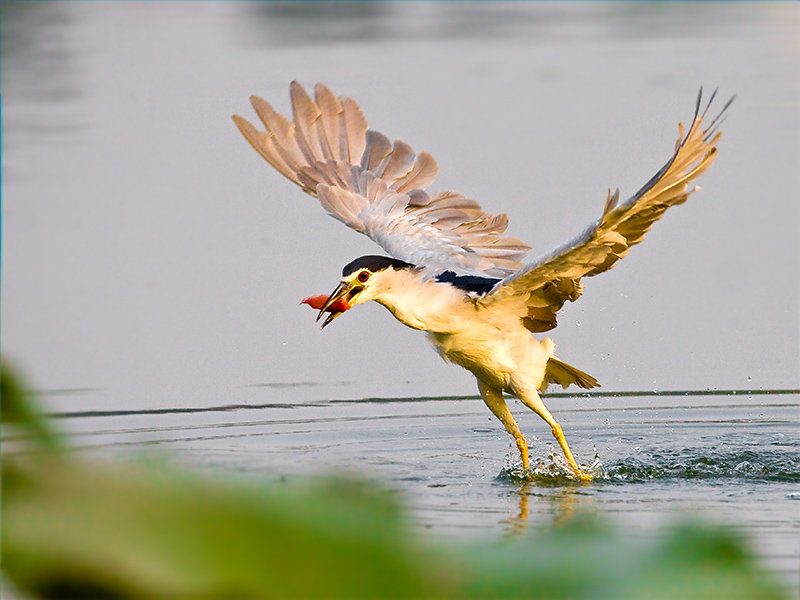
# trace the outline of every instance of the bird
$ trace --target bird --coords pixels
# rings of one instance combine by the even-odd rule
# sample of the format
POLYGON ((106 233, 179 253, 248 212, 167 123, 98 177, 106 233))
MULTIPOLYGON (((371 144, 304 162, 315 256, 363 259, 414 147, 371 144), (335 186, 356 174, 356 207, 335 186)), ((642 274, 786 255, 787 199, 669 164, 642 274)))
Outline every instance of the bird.
POLYGON ((669 159, 638 191, 624 201, 608 188, 601 215, 573 238, 535 260, 525 260, 531 247, 516 237, 503 236, 509 223, 506 215, 484 212, 479 203, 455 191, 427 192, 439 172, 436 160, 427 152, 416 153, 405 141, 390 139, 369 127, 359 104, 347 97, 336 97, 324 83, 315 84, 313 99, 299 82, 290 83, 292 119, 282 116, 264 99, 251 95, 250 102, 264 129, 235 114, 232 119, 246 140, 272 167, 318 201, 331 216, 377 243, 388 255, 362 255, 344 266, 339 283, 331 294, 306 298, 303 302, 318 310, 317 322, 325 315, 322 328, 355 306, 372 300, 386 307, 403 325, 425 332, 437 353, 446 361, 460 366, 474 374, 482 400, 516 442, 524 472, 531 473, 528 444, 508 407, 506 396, 517 398, 548 424, 569 465, 569 478, 592 480, 592 474, 577 463, 561 427, 541 399, 549 384, 590 389, 600 385, 594 377, 556 357, 553 339, 537 335, 557 327, 557 314, 567 301, 574 302, 584 293, 583 279, 609 270, 639 242, 668 208, 684 203, 698 188, 692 182, 714 162, 721 133, 719 128, 734 97, 712 118, 707 115, 718 91, 704 103, 702 86, 697 96, 693 119, 687 129, 679 122, 679 136, 669 159))

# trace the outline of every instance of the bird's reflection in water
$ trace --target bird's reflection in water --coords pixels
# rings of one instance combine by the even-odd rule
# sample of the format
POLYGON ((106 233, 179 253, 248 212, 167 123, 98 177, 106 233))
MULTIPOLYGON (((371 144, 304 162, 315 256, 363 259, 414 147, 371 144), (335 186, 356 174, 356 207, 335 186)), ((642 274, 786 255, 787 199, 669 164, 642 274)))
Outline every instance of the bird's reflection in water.
POLYGON ((513 537, 524 533, 531 524, 531 504, 538 505, 533 515, 546 515, 549 520, 538 524, 541 528, 559 527, 569 523, 577 514, 585 514, 594 510, 594 500, 592 495, 588 494, 580 489, 590 484, 582 482, 547 493, 534 482, 528 481, 518 483, 518 488, 513 492, 517 497, 516 514, 509 517, 502 522, 508 537, 513 537))

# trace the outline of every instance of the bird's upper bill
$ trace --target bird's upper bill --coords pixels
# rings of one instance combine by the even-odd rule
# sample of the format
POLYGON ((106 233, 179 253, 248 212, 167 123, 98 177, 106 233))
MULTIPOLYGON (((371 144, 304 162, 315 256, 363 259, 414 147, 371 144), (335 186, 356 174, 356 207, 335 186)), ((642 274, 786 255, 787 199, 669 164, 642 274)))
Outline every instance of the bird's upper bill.
POLYGON ((322 325, 323 328, 338 316, 353 307, 343 298, 334 298, 334 294, 329 295, 318 295, 309 297, 302 300, 300 304, 306 304, 316 310, 320 311, 317 320, 325 313, 330 313, 322 325))

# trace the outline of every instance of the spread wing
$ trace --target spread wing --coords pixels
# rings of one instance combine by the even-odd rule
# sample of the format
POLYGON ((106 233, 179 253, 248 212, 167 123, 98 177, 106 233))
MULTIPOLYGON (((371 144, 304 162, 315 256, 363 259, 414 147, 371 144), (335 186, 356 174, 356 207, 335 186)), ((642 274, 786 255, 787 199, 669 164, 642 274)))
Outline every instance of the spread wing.
POLYGON ((480 301, 483 306, 518 312, 525 326, 532 332, 548 331, 556 326, 556 314, 567 300, 575 301, 584 289, 580 278, 596 275, 609 269, 625 256, 631 247, 641 242, 647 232, 669 207, 683 203, 697 188, 690 183, 710 166, 715 158, 721 133, 718 129, 733 98, 728 101, 717 117, 704 127, 703 122, 716 93, 712 95, 701 115, 700 110, 702 95, 701 87, 693 120, 685 137, 683 125, 679 123, 679 136, 673 156, 639 191, 626 201, 619 203, 619 191, 608 194, 602 216, 576 237, 501 281, 480 301))
POLYGON ((369 237, 395 258, 417 265, 433 273, 451 270, 478 275, 503 277, 518 270, 522 265, 521 260, 530 247, 515 238, 499 236, 507 229, 507 216, 485 213, 478 203, 455 192, 446 192, 430 195, 424 190, 435 180, 439 168, 432 156, 424 152, 416 155, 409 145, 399 140, 391 142, 383 135, 370 129, 358 105, 350 98, 336 98, 326 86, 317 83, 313 100, 299 83, 291 82, 290 91, 293 113, 292 121, 282 116, 261 98, 251 96, 251 102, 266 130, 261 131, 240 116, 232 117, 240 131, 257 152, 279 172, 297 184, 307 193, 318 198, 330 215, 369 237))

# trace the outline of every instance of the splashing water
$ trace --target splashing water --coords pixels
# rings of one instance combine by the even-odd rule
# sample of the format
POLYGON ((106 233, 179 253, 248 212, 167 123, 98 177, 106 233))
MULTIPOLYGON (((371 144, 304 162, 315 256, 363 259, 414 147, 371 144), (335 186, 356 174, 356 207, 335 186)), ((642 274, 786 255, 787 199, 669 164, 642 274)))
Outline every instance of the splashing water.
MULTIPOLYGON (((593 481, 628 482, 643 482, 651 480, 707 480, 711 479, 726 480, 737 479, 752 481, 800 482, 800 457, 769 449, 756 451, 748 450, 736 450, 728 452, 711 451, 700 448, 649 453, 640 449, 635 456, 628 457, 607 465, 602 462, 597 451, 590 465, 580 464, 581 468, 594 475, 593 481)), ((504 465, 499 477, 522 481, 534 481, 542 483, 564 483, 576 479, 567 462, 556 448, 548 446, 546 455, 536 457, 532 452, 530 459, 531 468, 524 470, 516 447, 513 443, 504 459, 504 465)))
MULTIPOLYGON (((571 468, 559 449, 552 445, 548 444, 546 450, 546 455, 538 457, 531 450, 530 459, 530 469, 524 469, 520 456, 515 444, 511 442, 504 459, 504 465, 499 477, 519 481, 535 481, 541 483, 550 483, 559 484, 572 481, 579 482, 571 468)), ((580 464, 581 469, 590 473, 595 480, 603 480, 608 478, 608 474, 595 448, 595 455, 590 465, 580 464)), ((529 449, 533 444, 528 439, 529 449)))

